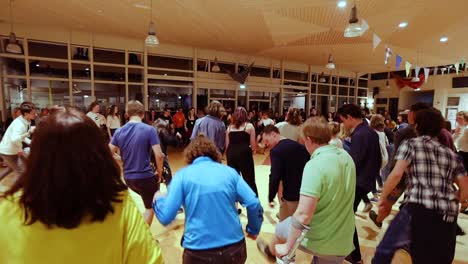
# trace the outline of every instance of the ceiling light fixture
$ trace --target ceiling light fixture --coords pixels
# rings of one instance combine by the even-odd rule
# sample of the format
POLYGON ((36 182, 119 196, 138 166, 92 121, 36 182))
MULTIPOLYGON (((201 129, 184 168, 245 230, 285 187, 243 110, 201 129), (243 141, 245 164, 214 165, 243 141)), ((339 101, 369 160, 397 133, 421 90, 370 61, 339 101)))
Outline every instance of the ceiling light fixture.
POLYGON ((9 4, 10 10, 9 9, 10 13, 10 36, 5 50, 7 51, 5 52, 16 54, 22 54, 23 52, 22 47, 18 42, 16 38, 16 36, 13 29, 13 17, 12 4, 13 0, 10 0, 9 4))
POLYGON ((183 98, 179 95, 178 98, 179 99, 183 98))
MULTIPOLYGON (((76 88, 76 84, 75 83, 75 88, 74 86, 72 90, 73 94, 78 94, 82 92, 80 89, 76 88)), ((89 96, 85 95, 84 98, 85 96, 85 98, 89 96)))
POLYGON ((221 70, 218 64, 217 57, 215 57, 212 68, 211 69, 212 72, 220 72, 221 70))
POLYGON ((339 1, 337 5, 339 8, 345 8, 347 6, 347 2, 345 1, 339 1))
POLYGON ((357 37, 361 36, 363 30, 361 24, 357 23, 359 22, 357 15, 357 10, 356 6, 354 6, 351 11, 350 20, 349 19, 349 24, 346 28, 344 32, 344 37, 350 38, 357 37))
POLYGON ((399 28, 403 28, 407 27, 408 23, 406 22, 401 22, 398 26, 399 28))
POLYGON ((240 84, 239 88, 241 89, 245 89, 246 87, 246 85, 244 84, 240 84))
POLYGON ((38 63, 37 62, 35 66, 37 67, 40 67, 40 64, 38 63))
POLYGON ((330 70, 334 70, 336 67, 333 61, 333 58, 331 54, 330 53, 328 60, 328 64, 327 62, 326 68, 330 70))
POLYGON ((324 78, 324 73, 322 72, 320 76, 319 75, 319 79, 318 82, 321 83, 325 83, 326 81, 325 76, 324 78))
POLYGON ((87 68, 86 66, 85 71, 89 71, 90 70, 88 66, 87 68))
POLYGON ((159 45, 159 40, 156 35, 155 26, 153 22, 153 19, 152 15, 153 11, 152 0, 150 0, 150 22, 148 32, 148 34, 145 40, 145 42, 146 46, 151 47, 155 47, 159 45))
POLYGON ((444 43, 448 41, 448 37, 442 37, 439 39, 441 40, 439 41, 444 43))
POLYGON ((420 82, 420 78, 416 76, 412 78, 411 81, 412 82, 420 82))

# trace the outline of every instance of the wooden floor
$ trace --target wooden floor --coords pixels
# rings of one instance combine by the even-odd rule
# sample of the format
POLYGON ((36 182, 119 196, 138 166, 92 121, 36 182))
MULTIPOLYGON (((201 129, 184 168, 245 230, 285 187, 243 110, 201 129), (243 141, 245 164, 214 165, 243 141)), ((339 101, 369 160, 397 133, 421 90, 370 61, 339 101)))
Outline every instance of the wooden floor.
MULTIPOLYGON (((183 249, 180 245, 180 241, 183 233, 184 225, 184 214, 179 214, 174 222, 170 225, 166 227, 162 226, 156 219, 152 223, 151 230, 155 237, 160 243, 166 263, 172 264, 181 263, 183 249)), ((264 161, 267 155, 255 155, 256 173, 256 179, 260 200, 265 211, 265 216, 260 237, 264 238, 268 240, 273 236, 275 226, 277 222, 276 214, 278 209, 270 209, 267 202, 269 167, 264 161)), ((356 220, 364 263, 370 263, 372 257, 376 246, 381 239, 392 217, 387 218, 382 229, 380 230, 372 224, 368 218, 367 214, 361 213, 363 206, 362 203, 356 214, 356 220)), ((460 264, 468 264, 468 235, 461 237, 457 237, 457 241, 455 259, 453 263, 460 264)), ((258 264, 269 263, 257 250, 255 241, 246 238, 248 258, 246 263, 251 264, 258 264)), ((182 155, 181 150, 171 150, 168 158, 171 166, 174 172, 185 166, 182 155)), ((299 252, 297 255, 296 263, 310 263, 311 259, 309 255, 299 252)), ((463 229, 468 232, 468 216, 460 214, 458 222, 463 229)), ((137 194, 133 193, 132 194, 140 210, 143 211, 144 207, 140 198, 137 194)), ((247 222, 246 209, 241 216, 241 223, 245 226, 247 222)), ((7 179, 0 184, 0 192, 11 182, 7 179)), ((410 263, 405 261, 396 261, 395 259, 394 263, 410 263)), ((393 215, 397 212, 398 208, 394 207, 393 215)), ((165 191, 164 185, 161 190, 165 191)))

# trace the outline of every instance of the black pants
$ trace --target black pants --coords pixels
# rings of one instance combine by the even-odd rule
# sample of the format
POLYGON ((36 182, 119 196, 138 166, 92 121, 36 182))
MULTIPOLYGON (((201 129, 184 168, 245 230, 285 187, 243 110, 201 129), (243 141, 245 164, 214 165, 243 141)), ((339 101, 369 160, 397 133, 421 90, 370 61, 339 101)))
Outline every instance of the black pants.
POLYGON ((435 211, 427 209, 419 205, 409 205, 412 213, 411 228, 411 243, 410 248, 413 264, 426 263, 451 264, 454 258, 456 241, 456 218, 447 223, 442 215, 435 211))
POLYGON ((463 163, 466 171, 467 170, 468 172, 468 152, 459 151, 458 153, 461 159, 462 157, 463 161, 463 163))
POLYGON ((424 264, 428 263, 447 264, 453 263, 456 243, 456 217, 448 219, 436 211, 427 209, 423 206, 418 204, 406 204, 400 211, 390 224, 382 240, 379 244, 372 262, 374 264, 390 264, 396 250, 400 248, 408 248, 412 259, 412 264, 424 264))
POLYGON ((245 240, 243 238, 241 241, 234 244, 218 248, 206 250, 195 250, 185 249, 183 255, 183 264, 216 264, 220 263, 227 264, 241 264, 245 263, 247 256, 245 240))
MULTIPOLYGON (((370 192, 363 189, 358 186, 356 186, 355 198, 353 208, 355 213, 362 199, 365 203, 370 203, 370 201, 367 195, 370 192)), ((352 260, 357 261, 361 260, 362 256, 361 255, 359 241, 357 230, 355 227, 355 230, 353 238, 353 243, 355 248, 350 255, 352 259, 352 260)))
POLYGON ((235 169, 244 179, 258 197, 258 193, 256 184, 255 179, 255 172, 254 163, 252 155, 252 152, 246 153, 244 154, 246 155, 231 154, 232 151, 235 151, 231 148, 228 148, 227 159, 227 165, 235 169))

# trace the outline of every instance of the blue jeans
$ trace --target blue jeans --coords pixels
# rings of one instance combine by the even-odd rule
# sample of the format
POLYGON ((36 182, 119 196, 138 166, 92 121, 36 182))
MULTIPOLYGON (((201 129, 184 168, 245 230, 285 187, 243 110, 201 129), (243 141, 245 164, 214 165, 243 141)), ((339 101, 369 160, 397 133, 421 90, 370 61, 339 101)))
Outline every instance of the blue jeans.
POLYGON ((403 206, 400 211, 395 217, 392 221, 385 234, 382 240, 377 247, 374 257, 372 260, 372 264, 391 264, 394 253, 399 249, 408 248, 410 244, 411 222, 411 214, 407 207, 403 206))

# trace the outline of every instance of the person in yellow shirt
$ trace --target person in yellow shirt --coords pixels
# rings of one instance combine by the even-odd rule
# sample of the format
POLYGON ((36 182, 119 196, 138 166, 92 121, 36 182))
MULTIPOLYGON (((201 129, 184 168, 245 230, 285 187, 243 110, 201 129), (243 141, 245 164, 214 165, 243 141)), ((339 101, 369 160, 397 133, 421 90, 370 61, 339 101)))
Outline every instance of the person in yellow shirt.
POLYGON ((159 264, 164 263, 159 245, 154 239, 142 216, 137 209, 121 177, 120 168, 114 160, 101 132, 92 119, 77 111, 63 109, 41 121, 36 131, 31 147, 31 151, 26 170, 10 190, 0 196, 0 263, 14 264, 19 263, 144 263, 159 264))

